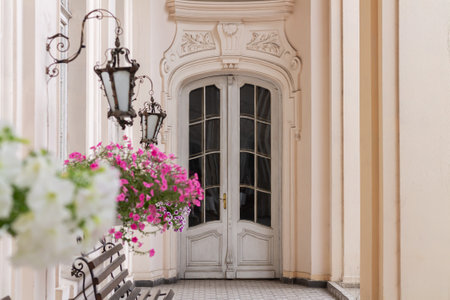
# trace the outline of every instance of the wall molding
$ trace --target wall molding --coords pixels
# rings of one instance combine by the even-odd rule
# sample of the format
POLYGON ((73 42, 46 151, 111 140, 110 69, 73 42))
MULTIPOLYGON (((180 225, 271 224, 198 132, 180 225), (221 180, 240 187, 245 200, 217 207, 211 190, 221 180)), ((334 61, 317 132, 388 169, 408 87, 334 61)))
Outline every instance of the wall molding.
POLYGON ((243 1, 208 1, 176 0, 168 0, 167 5, 169 12, 169 16, 179 20, 200 21, 209 21, 222 20, 233 21, 250 20, 254 21, 258 20, 262 21, 283 20, 293 11, 295 0, 243 1))

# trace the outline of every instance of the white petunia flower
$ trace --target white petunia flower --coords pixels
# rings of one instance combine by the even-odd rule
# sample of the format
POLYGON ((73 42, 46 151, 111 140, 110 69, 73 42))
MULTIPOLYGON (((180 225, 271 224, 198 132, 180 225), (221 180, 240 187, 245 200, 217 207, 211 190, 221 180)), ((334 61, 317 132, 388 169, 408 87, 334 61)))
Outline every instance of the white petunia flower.
POLYGON ((15 265, 25 265, 37 268, 44 268, 55 264, 59 262, 69 261, 72 257, 78 255, 81 249, 76 240, 75 225, 68 222, 55 219, 45 223, 40 221, 41 216, 31 211, 23 214, 14 222, 13 227, 17 234, 16 239, 16 246, 17 250, 13 255, 12 260, 15 265))
POLYGON ((65 206, 73 201, 75 187, 73 183, 67 180, 61 179, 53 175, 51 175, 46 178, 42 178, 33 184, 27 196, 26 201, 27 205, 38 217, 37 222, 38 222, 45 226, 54 222, 61 222, 70 218, 70 212, 65 206))
POLYGON ((79 219, 84 221, 84 228, 83 246, 86 248, 92 247, 107 231, 114 223, 116 212, 116 199, 120 185, 120 175, 119 171, 112 167, 106 165, 101 167, 100 172, 96 173, 92 180, 92 184, 87 188, 79 190, 75 198, 76 208, 76 214, 79 219))
POLYGON ((0 178, 1 178, 8 182, 13 182, 18 175, 21 171, 22 163, 18 156, 19 148, 19 144, 14 142, 5 142, 0 145, 0 178))
POLYGON ((60 169, 55 159, 55 158, 42 154, 38 154, 35 156, 29 156, 26 160, 22 171, 16 179, 15 182, 16 185, 23 188, 28 187, 38 180, 45 178, 49 176, 55 176, 60 169))
POLYGON ((6 218, 9 216, 13 203, 12 194, 13 194, 11 186, 2 178, 0 176, 0 218, 6 218))

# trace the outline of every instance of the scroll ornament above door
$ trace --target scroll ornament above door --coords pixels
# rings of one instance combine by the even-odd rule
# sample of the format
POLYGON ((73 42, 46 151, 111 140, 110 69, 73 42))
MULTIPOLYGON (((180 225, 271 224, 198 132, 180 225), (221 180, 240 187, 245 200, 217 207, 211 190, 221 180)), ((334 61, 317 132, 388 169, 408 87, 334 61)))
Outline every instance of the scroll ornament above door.
MULTIPOLYGON (((301 60, 296 51, 288 41, 285 31, 285 21, 293 11, 294 0, 276 0, 266 1, 262 0, 244 1, 167 0, 167 5, 169 12, 169 17, 176 22, 177 29, 171 45, 166 51, 160 65, 163 84, 163 102, 176 98, 181 87, 188 80, 200 79, 206 76, 222 74, 242 74, 255 76, 273 83, 280 88, 281 98, 283 105, 283 118, 288 126, 295 131, 295 139, 300 140, 301 121, 300 80, 301 60)), ((169 118, 167 127, 168 133, 176 126, 176 120, 169 118)))
POLYGON ((279 68, 289 78, 292 90, 298 90, 298 78, 301 67, 301 61, 295 50, 289 43, 286 37, 284 27, 285 20, 293 10, 294 0, 254 1, 206 1, 168 0, 167 5, 169 9, 170 16, 174 18, 177 24, 177 29, 173 44, 165 53, 161 65, 163 76, 167 77, 181 66, 193 61, 211 59, 220 64, 220 69, 239 69, 249 61, 261 60, 279 68))

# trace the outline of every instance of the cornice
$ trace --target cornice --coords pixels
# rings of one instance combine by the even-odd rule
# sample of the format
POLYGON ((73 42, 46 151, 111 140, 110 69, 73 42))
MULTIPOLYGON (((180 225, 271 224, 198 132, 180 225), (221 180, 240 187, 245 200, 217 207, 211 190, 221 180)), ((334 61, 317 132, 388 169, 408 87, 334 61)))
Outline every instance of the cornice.
POLYGON ((248 20, 255 21, 284 20, 292 13, 295 0, 276 0, 230 1, 211 1, 189 0, 167 0, 167 6, 169 11, 169 15, 177 20, 194 21, 244 21, 248 20))

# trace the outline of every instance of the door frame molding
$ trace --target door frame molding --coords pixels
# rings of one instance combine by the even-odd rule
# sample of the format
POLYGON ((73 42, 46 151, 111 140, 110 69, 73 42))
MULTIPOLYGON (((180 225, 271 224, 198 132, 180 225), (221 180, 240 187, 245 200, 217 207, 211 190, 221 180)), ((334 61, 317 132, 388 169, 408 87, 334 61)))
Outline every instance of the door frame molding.
MULTIPOLYGON (((162 80, 161 104, 169 113, 162 131, 162 142, 164 150, 178 154, 179 144, 178 145, 179 104, 182 88, 190 83, 203 78, 220 75, 248 76, 266 81, 272 84, 278 89, 281 112, 282 147, 281 152, 282 161, 281 170, 281 189, 282 195, 280 203, 280 235, 281 243, 280 262, 281 276, 289 277, 289 270, 285 270, 283 266, 292 266, 295 261, 296 198, 296 184, 292 180, 297 177, 295 168, 296 164, 292 163, 301 138, 301 95, 300 86, 301 60, 296 51, 288 41, 285 32, 285 18, 268 21, 256 18, 242 21, 221 19, 200 22, 174 16, 177 28, 171 45, 165 53, 160 65, 162 80), (266 43, 270 39, 270 46, 266 43)), ((171 250, 170 267, 179 269, 179 253, 171 250)), ((178 249, 178 240, 175 234, 169 239, 172 249, 178 249)), ((254 1, 256 6, 261 1, 254 1)))

